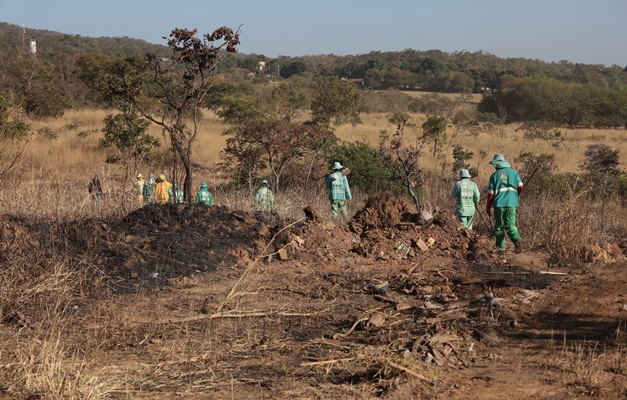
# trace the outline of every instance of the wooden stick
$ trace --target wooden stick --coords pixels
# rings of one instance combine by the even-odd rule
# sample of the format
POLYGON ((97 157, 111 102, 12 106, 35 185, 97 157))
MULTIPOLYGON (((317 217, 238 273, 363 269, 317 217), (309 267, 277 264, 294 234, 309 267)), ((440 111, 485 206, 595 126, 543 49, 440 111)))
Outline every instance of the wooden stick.
POLYGON ((546 275, 567 275, 567 273, 561 272, 545 271, 541 271, 538 273, 546 275))
POLYGON ((266 251, 274 241, 279 234, 285 230, 305 220, 305 218, 302 218, 284 227, 275 234, 270 241, 263 250, 260 255, 253 260, 242 274, 238 280, 234 285, 229 293, 216 310, 216 314, 219 313, 233 295, 237 287, 252 268, 260 259, 266 256, 265 253, 266 251))
POLYGON ((337 340, 325 338, 320 338, 322 339, 315 339, 310 342, 318 344, 324 344, 338 347, 357 346, 363 346, 366 344, 354 342, 341 342, 337 340))
POLYGON ((433 255, 429 254, 427 254, 425 257, 418 262, 414 264, 407 273, 409 276, 412 275, 416 268, 418 267, 429 258, 433 255))
POLYGON ((354 360, 356 358, 345 358, 341 359, 334 359, 321 361, 300 363, 300 366, 305 366, 322 365, 331 364, 341 362, 345 362, 354 360))
POLYGON ((228 318, 240 318, 261 317, 265 317, 274 315, 285 316, 313 316, 329 310, 327 309, 322 311, 313 313, 303 313, 271 312, 240 312, 218 313, 203 315, 197 315, 179 318, 171 318, 159 322, 163 323, 178 323, 195 321, 207 319, 228 318))
POLYGON ((369 317, 365 317, 356 321, 350 329, 345 333, 337 333, 333 335, 333 339, 335 339, 338 337, 345 337, 349 335, 356 327, 359 323, 364 322, 369 320, 369 317))
POLYGON ((398 369, 407 373, 413 376, 426 382, 431 383, 432 381, 433 380, 429 379, 423 375, 401 365, 395 363, 391 361, 388 361, 388 364, 394 368, 398 369))

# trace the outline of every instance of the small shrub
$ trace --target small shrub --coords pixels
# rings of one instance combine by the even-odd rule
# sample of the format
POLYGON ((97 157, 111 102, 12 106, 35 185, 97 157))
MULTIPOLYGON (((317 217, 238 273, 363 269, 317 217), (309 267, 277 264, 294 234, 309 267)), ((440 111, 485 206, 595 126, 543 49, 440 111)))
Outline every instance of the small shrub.
POLYGON ((383 165, 383 161, 378 151, 367 144, 360 141, 352 143, 345 143, 332 149, 327 156, 329 163, 338 161, 351 169, 350 181, 350 185, 370 194, 390 189, 394 190, 399 188, 390 180, 391 174, 390 170, 383 165))
POLYGON ((44 127, 38 130, 37 129, 37 134, 38 134, 50 140, 54 140, 58 139, 58 135, 55 131, 48 127, 44 127))
POLYGON ((617 196, 623 198, 625 194, 625 173, 618 168, 619 164, 619 154, 618 150, 612 150, 608 145, 600 144, 588 145, 585 152, 586 160, 580 167, 585 173, 586 181, 594 188, 592 195, 601 195, 604 200, 606 200, 613 196, 617 196))

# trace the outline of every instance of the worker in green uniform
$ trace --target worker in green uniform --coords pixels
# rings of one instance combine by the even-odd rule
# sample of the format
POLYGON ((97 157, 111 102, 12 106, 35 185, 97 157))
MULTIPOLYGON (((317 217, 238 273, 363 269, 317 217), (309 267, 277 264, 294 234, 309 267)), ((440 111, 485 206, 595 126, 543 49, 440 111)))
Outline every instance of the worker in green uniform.
POLYGON ((505 241, 506 233, 515 246, 515 253, 519 254, 522 250, 522 244, 516 223, 516 212, 518 205, 518 198, 519 194, 523 189, 523 183, 517 171, 511 168, 511 165, 507 162, 502 154, 496 154, 490 163, 496 170, 490 177, 488 186, 486 212, 490 215, 491 208, 494 208, 494 214, 495 224, 494 229, 497 249, 501 252, 505 252, 505 241))
POLYGON ((268 181, 264 179, 261 183, 261 186, 256 193, 255 200, 258 206, 259 210, 264 211, 272 211, 274 208, 274 199, 272 190, 268 186, 268 181))
POLYGON ((213 201, 212 196, 208 189, 208 186, 206 182, 202 182, 199 190, 196 197, 195 202, 196 204, 201 203, 199 204, 204 204, 208 206, 212 206, 213 205, 213 201))
POLYGON ((474 217, 476 212, 476 207, 480 199, 480 193, 476 184, 470 179, 471 175, 467 169, 461 169, 459 175, 459 179, 454 186, 452 190, 452 197, 456 199, 456 209, 455 213, 459 222, 467 229, 472 230, 474 217))
POLYGON ((343 166, 338 162, 334 162, 332 166, 333 172, 326 177, 325 181, 325 185, 329 191, 329 199, 331 204, 332 218, 337 219, 338 215, 338 211, 341 213, 345 220, 348 220, 348 214, 346 205, 352 198, 352 197, 347 177, 342 174, 343 166))

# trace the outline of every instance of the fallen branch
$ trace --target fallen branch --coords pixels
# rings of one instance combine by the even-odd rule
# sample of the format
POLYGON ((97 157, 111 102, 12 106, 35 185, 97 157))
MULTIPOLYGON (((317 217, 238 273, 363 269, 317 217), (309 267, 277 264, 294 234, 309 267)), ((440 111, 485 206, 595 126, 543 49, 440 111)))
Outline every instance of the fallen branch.
POLYGON ((440 322, 455 320, 466 317, 466 313, 475 309, 463 309, 465 310, 457 309, 453 309, 451 310, 447 310, 440 313, 438 317, 427 318, 423 320, 426 324, 431 325, 440 322))
POLYGON ((394 368, 398 369, 407 373, 413 376, 426 382, 431 383, 432 381, 433 380, 429 379, 423 375, 412 370, 408 368, 388 360, 388 364, 394 368))
POLYGON ((333 335, 333 339, 337 339, 339 337, 345 337, 352 333, 353 331, 359 323, 364 322, 369 320, 369 317, 365 317, 367 318, 364 318, 357 320, 349 330, 345 333, 337 333, 333 335))
POLYGON ((338 347, 357 346, 364 346, 364 344, 363 343, 351 342, 341 342, 337 340, 325 338, 320 338, 322 339, 314 339, 310 341, 313 343, 320 344, 324 344, 338 347))
POLYGON ((427 254, 425 257, 413 265, 407 273, 408 276, 411 276, 415 270, 417 268, 425 262, 428 258, 432 257, 432 254, 427 254))
POLYGON ((306 366, 323 365, 336 363, 341 362, 345 362, 354 360, 356 358, 344 358, 342 359, 334 359, 321 361, 309 362, 301 363, 300 366, 306 366))
POLYGON ((493 346, 498 345, 498 341, 490 335, 480 329, 474 328, 473 329, 479 336, 484 342, 486 344, 490 346, 493 346))
POLYGON ((329 311, 326 309, 321 311, 313 313, 299 313, 277 312, 239 312, 217 313, 206 315, 200 315, 178 318, 172 318, 161 321, 161 323, 178 323, 195 321, 208 319, 227 318, 246 318, 257 317, 280 316, 296 317, 305 316, 314 316, 329 311))
POLYGON ((305 220, 306 219, 302 218, 284 227, 275 234, 263 250, 260 255, 255 258, 247 267, 238 280, 234 285, 229 293, 222 302, 216 310, 216 314, 219 313, 233 295, 237 287, 252 268, 260 259, 267 256, 265 253, 272 243, 273 243, 277 236, 285 230, 305 220))

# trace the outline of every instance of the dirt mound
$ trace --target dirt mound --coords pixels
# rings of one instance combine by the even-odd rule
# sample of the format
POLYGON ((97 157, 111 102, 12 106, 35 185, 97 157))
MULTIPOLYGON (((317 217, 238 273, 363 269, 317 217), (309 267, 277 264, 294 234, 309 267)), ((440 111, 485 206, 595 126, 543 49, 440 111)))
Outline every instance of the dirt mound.
POLYGON ((365 257, 387 260, 419 257, 447 259, 447 265, 468 260, 489 261, 493 246, 488 239, 464 228, 460 225, 453 214, 445 212, 435 212, 432 222, 427 225, 419 225, 419 214, 415 211, 415 207, 405 200, 388 193, 384 193, 378 196, 370 198, 363 209, 357 212, 350 226, 350 230, 359 235, 359 241, 355 245, 353 251, 365 257))
POLYGON ((463 269, 468 262, 494 263, 497 257, 490 239, 462 227, 453 214, 445 212, 435 212, 433 220, 427 225, 418 224, 418 215, 414 206, 405 200, 388 193, 383 194, 369 198, 364 207, 356 213, 350 224, 346 225, 322 218, 295 226, 281 243, 290 243, 285 249, 289 258, 307 261, 314 261, 323 266, 331 266, 339 263, 360 264, 386 261, 391 268, 407 266, 407 262, 427 267, 434 265, 463 269))
MULTIPOLYGON (((209 207, 198 205, 150 205, 134 211, 121 220, 110 220, 86 219, 59 224, 51 222, 41 223, 4 215, 0 224, 1 252, 24 253, 36 251, 40 259, 57 255, 85 260, 102 274, 108 276, 114 290, 126 291, 159 285, 169 279, 200 272, 212 271, 221 266, 232 268, 247 264, 263 250, 273 234, 283 226, 284 221, 275 214, 267 213, 254 214, 231 210, 223 206, 209 207)), ((281 246, 280 241, 287 238, 278 238, 276 245, 281 246)))
POLYGON ((5 252, 18 252, 23 253, 31 250, 37 247, 38 242, 31 232, 31 223, 26 219, 8 215, 0 216, 0 255, 4 261, 5 252))
POLYGON ((197 272, 208 272, 222 266, 233 267, 250 263, 255 256, 262 251, 271 235, 283 222, 279 218, 270 214, 253 214, 231 210, 223 206, 209 207, 198 205, 172 205, 160 206, 154 205, 144 207, 130 214, 109 232, 102 236, 104 248, 98 263, 105 264, 107 270, 124 279, 137 280, 166 279, 197 272))
POLYGON ((364 208, 356 213, 350 226, 353 231, 359 234, 370 229, 388 229, 404 223, 414 223, 418 221, 418 217, 414 207, 410 205, 407 201, 388 192, 386 192, 378 196, 371 197, 368 199, 364 208))

